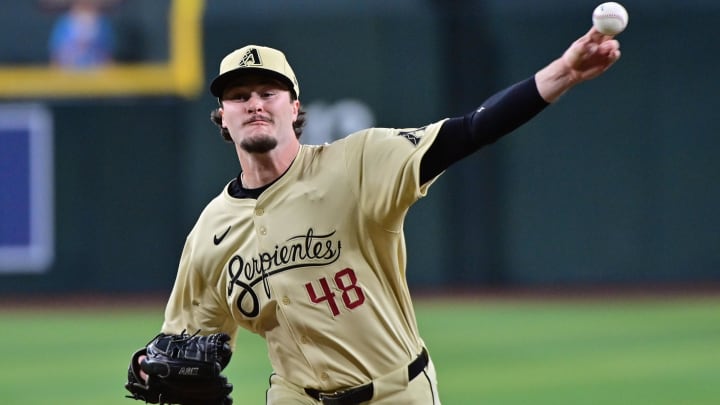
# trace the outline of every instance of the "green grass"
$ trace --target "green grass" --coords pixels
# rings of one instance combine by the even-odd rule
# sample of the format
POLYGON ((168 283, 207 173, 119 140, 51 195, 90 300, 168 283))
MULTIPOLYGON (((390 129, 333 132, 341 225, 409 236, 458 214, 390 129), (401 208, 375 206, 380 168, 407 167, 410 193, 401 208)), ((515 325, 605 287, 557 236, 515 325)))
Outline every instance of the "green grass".
POLYGON ((479 303, 475 305, 421 305, 420 327, 438 368, 442 401, 449 404, 671 404, 717 404, 720 397, 720 299, 688 299, 680 301, 647 300, 619 302, 584 301, 572 302, 521 302, 479 303))
MULTIPOLYGON (((615 404, 693 404, 717 404, 720 399, 720 297, 618 300, 486 300, 474 302, 448 301, 418 301, 417 311, 420 327, 438 371, 441 397, 444 404, 615 404)), ((130 404, 135 402, 125 398, 124 383, 130 354, 154 336, 161 323, 162 305, 145 308, 90 310, 52 309, 47 311, 3 308, 0 312, 0 321, 4 329, 0 373, 0 402, 6 405, 50 404, 97 405, 130 404)), ((235 387, 235 404, 264 404, 264 395, 270 370, 263 341, 259 337, 240 331, 236 353, 226 372, 235 387)))

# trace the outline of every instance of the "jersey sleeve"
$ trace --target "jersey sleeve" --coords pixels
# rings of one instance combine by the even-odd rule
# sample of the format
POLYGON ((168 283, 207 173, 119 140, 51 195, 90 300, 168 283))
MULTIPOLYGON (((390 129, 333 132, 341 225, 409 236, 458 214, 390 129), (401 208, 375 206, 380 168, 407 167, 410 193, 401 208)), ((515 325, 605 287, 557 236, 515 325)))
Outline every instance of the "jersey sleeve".
POLYGON ((175 282, 165 309, 165 315, 162 332, 168 334, 179 334, 184 331, 191 334, 199 331, 200 334, 205 335, 222 332, 230 335, 234 344, 237 329, 221 295, 221 291, 224 287, 222 272, 210 272, 195 266, 193 258, 193 232, 191 232, 184 247, 181 257, 175 282))
POLYGON ((347 169, 350 177, 359 179, 355 188, 363 213, 386 225, 388 230, 397 231, 402 225, 402 220, 408 208, 415 202, 426 195, 428 189, 436 177, 424 183, 420 183, 420 166, 422 158, 436 137, 444 120, 423 127, 399 129, 387 128, 372 128, 349 136, 346 152, 347 169))

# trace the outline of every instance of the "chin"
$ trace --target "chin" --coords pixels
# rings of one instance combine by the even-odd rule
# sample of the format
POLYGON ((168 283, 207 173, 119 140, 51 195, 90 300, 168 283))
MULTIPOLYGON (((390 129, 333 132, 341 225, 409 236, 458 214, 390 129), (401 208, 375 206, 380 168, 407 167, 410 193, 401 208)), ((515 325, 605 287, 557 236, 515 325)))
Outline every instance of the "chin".
POLYGON ((240 143, 240 147, 244 150, 249 153, 266 153, 271 151, 276 148, 278 143, 276 139, 269 136, 263 136, 250 138, 244 140, 240 143))

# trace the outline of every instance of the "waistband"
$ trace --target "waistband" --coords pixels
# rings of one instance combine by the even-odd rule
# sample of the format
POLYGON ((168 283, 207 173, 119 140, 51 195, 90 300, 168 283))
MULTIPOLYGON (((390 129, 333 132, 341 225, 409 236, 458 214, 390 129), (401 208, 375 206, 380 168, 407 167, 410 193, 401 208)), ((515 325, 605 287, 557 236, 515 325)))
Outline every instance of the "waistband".
MULTIPOLYGON (((311 397, 323 403, 323 405, 354 405, 371 400, 374 394, 374 384, 371 382, 367 384, 330 393, 323 392, 310 388, 305 388, 305 392, 311 397)), ((408 375, 408 381, 412 381, 416 377, 425 369, 429 361, 429 355, 424 347, 422 351, 407 367, 408 375)))

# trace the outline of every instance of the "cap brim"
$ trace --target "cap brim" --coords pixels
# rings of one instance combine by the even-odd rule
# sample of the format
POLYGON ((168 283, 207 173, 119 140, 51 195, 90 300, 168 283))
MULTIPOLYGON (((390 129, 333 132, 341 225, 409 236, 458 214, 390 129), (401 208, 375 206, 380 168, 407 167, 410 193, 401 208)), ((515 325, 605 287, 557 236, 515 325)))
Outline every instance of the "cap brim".
POLYGON ((213 95, 218 98, 222 98, 222 95, 225 89, 230 82, 235 82, 244 76, 252 74, 268 76, 278 80, 287 86, 290 91, 296 96, 293 84, 289 78, 279 73, 267 69, 247 67, 230 71, 216 77, 210 84, 210 90, 213 95))

